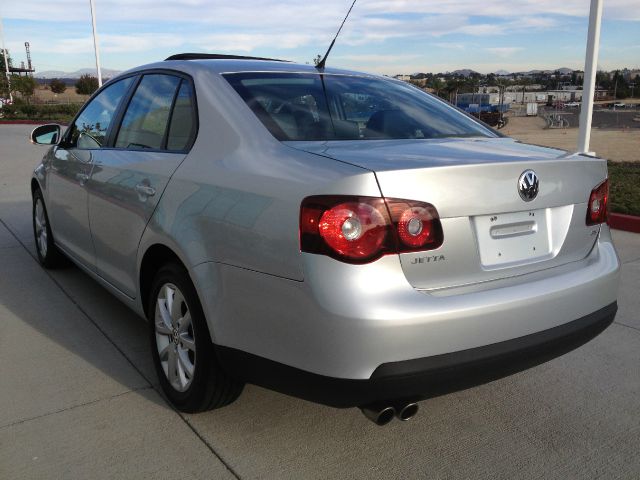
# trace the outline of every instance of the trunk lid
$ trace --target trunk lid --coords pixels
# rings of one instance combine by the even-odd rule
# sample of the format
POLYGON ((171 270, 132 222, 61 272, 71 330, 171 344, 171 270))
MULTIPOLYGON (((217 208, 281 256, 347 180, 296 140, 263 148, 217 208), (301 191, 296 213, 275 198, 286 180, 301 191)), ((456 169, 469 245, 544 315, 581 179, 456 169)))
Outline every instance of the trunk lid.
POLYGON ((366 168, 375 172, 383 196, 423 201, 433 204, 439 212, 444 234, 444 243, 438 250, 401 254, 400 259, 405 275, 414 288, 432 290, 483 282, 525 274, 581 260, 591 251, 599 233, 599 226, 586 226, 587 204, 591 190, 607 177, 605 160, 572 154, 561 150, 523 144, 507 138, 479 139, 468 139, 313 142, 288 142, 292 147, 366 168), (518 186, 519 179, 525 170, 533 170, 539 179, 539 192, 533 200, 527 202, 520 197, 518 186))

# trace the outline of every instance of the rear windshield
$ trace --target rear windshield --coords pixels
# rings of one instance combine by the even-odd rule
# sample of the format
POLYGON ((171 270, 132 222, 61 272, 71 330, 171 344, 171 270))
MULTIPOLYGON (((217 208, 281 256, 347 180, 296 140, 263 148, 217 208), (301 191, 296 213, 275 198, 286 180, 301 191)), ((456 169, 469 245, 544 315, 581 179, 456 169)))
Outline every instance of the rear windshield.
POLYGON ((492 131, 446 103, 410 85, 390 80, 365 77, 309 73, 263 73, 247 72, 223 75, 269 131, 280 141, 399 139, 422 139, 447 137, 496 136, 492 131))

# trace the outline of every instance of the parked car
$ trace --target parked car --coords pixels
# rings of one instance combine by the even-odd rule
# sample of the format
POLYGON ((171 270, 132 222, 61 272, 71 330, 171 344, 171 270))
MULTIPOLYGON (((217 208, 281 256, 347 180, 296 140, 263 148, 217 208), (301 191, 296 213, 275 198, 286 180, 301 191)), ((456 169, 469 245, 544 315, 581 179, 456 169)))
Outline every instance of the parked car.
POLYGON ((567 102, 566 104, 565 102, 565 107, 570 108, 576 108, 581 106, 580 102, 567 102))
POLYGON ((39 126, 31 135, 32 142, 51 146, 32 176, 33 223, 38 259, 45 268, 56 267, 66 256, 142 317, 148 318, 152 357, 165 394, 178 409, 193 413, 233 403, 247 382, 334 407, 359 407, 378 424, 415 415, 420 400, 497 379, 561 355, 596 336, 614 320, 620 266, 607 224, 608 180, 605 160, 517 142, 500 134, 443 101, 401 81, 362 73, 261 59, 183 54, 122 73, 95 93, 65 131, 58 125, 39 126))

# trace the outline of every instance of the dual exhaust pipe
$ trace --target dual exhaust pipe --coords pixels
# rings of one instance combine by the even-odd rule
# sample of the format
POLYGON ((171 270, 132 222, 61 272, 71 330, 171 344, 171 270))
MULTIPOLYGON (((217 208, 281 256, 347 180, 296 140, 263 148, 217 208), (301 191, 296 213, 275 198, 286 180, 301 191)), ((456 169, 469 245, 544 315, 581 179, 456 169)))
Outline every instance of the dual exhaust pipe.
POLYGON ((366 417, 377 425, 383 426, 392 421, 394 417, 402 421, 408 421, 416 415, 419 409, 418 403, 405 401, 406 402, 397 402, 393 404, 383 403, 367 405, 359 408, 366 417))

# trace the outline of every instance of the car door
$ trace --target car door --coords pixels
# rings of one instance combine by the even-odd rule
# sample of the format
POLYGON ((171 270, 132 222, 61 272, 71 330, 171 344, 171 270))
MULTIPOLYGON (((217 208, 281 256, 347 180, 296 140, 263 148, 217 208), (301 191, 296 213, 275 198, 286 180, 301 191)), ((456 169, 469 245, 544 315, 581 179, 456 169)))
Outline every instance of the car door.
POLYGON ((93 168, 96 155, 105 144, 117 108, 133 82, 133 78, 129 77, 115 82, 107 86, 86 105, 67 131, 62 142, 53 152, 47 178, 47 207, 56 243, 60 248, 91 269, 94 265, 95 255, 89 226, 87 185, 93 168))
POLYGON ((136 290, 136 264, 138 244, 145 229, 172 174, 182 161, 194 140, 197 122, 192 80, 185 76, 160 72, 147 72, 141 76, 112 136, 111 148, 100 151, 94 160, 94 166, 88 186, 89 198, 89 216, 93 242, 95 249, 97 273, 128 296, 134 297, 136 290))

